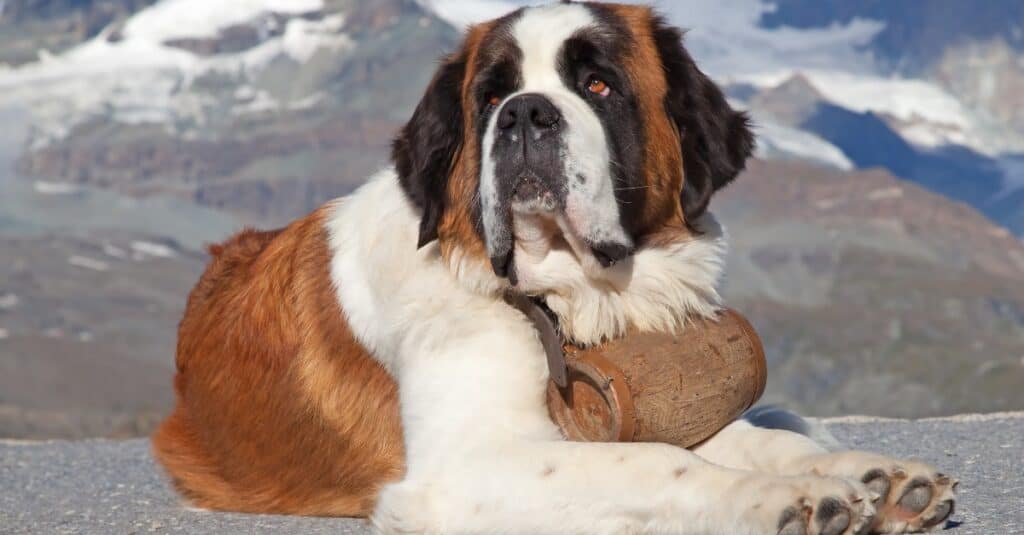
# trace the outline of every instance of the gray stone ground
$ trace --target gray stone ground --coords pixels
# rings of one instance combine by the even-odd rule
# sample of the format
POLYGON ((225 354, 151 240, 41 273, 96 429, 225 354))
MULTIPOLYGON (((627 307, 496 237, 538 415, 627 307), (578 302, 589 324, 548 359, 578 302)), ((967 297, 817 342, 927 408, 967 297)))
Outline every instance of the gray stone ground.
MULTIPOLYGON (((277 517, 189 511, 181 506, 150 457, 147 441, 96 441, 76 442, 0 442, 0 533, 63 533, 104 534, 127 533, 247 533, 360 534, 367 531, 363 523, 355 520, 277 517)), ((999 535, 1024 533, 1024 413, 908 421, 850 418, 828 421, 829 429, 842 441, 856 447, 892 455, 918 457, 961 479, 959 502, 946 533, 957 535, 999 535)))

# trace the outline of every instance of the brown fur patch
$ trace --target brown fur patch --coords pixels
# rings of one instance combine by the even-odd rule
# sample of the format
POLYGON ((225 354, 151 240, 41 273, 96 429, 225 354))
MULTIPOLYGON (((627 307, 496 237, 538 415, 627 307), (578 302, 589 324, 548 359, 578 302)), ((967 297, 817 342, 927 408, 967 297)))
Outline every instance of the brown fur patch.
POLYGON ((465 133, 462 146, 457 153, 448 183, 446 209, 440 223, 438 233, 442 256, 450 262, 457 251, 472 260, 484 263, 489 261, 486 246, 476 230, 471 199, 476 198, 479 185, 479 149, 474 122, 477 114, 472 94, 472 83, 477 75, 477 67, 480 44, 494 26, 494 21, 470 27, 460 54, 467 63, 462 87, 463 127, 465 133))
POLYGON ((371 512, 380 487, 403 474, 403 450, 395 383, 352 336, 336 299, 329 274, 330 254, 323 222, 327 207, 283 230, 269 232, 245 231, 212 250, 214 258, 192 293, 179 332, 175 410, 154 435, 153 446, 157 458, 169 472, 177 489, 196 506, 233 511, 314 515, 363 516, 371 512))
POLYGON ((668 89, 661 60, 652 32, 653 13, 650 7, 630 5, 610 5, 610 9, 624 21, 634 38, 635 46, 630 47, 622 62, 625 71, 629 74, 631 83, 636 90, 644 131, 644 162, 646 189, 646 204, 639 227, 641 235, 670 231, 674 234, 685 229, 680 198, 683 182, 683 166, 679 133, 674 123, 668 115, 664 105, 668 89))

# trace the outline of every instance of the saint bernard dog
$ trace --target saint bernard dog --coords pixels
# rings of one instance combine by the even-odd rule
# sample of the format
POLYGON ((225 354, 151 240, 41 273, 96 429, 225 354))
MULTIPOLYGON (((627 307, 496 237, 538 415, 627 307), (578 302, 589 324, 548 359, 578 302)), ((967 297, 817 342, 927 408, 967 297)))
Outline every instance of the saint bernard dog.
POLYGON ((277 231, 244 231, 211 250, 212 261, 189 297, 177 347, 176 408, 154 436, 154 452, 183 496, 196 507, 243 512, 368 517, 377 533, 523 533, 851 534, 924 532, 942 524, 952 511, 956 481, 924 464, 860 452, 831 451, 798 433, 736 421, 692 451, 653 443, 583 443, 566 441, 549 417, 545 401, 548 370, 541 340, 530 321, 502 297, 511 291, 545 303, 568 340, 589 345, 636 330, 682 330, 688 317, 715 315, 726 244, 722 230, 707 210, 711 196, 741 172, 754 144, 746 115, 731 109, 720 90, 695 64, 681 43, 681 33, 646 7, 591 3, 563 3, 520 10, 469 29, 461 47, 442 62, 411 118, 393 143, 393 165, 350 194, 277 231))

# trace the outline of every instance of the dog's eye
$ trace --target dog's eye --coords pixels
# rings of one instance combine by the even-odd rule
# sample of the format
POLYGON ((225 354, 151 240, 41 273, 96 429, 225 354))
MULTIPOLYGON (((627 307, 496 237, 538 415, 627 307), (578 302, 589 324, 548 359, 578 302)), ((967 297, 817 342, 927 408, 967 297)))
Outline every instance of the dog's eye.
POLYGON ((497 108, 500 104, 502 100, 499 96, 495 95, 489 95, 487 98, 487 104, 490 109, 497 108))
POLYGON ((587 89, 590 93, 603 97, 609 96, 611 90, 606 82, 593 76, 588 82, 587 89))

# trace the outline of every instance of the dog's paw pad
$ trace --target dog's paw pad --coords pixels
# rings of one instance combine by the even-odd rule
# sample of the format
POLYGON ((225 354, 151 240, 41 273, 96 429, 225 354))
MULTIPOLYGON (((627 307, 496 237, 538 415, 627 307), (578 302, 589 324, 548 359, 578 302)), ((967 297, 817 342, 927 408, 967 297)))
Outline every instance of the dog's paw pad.
POLYGON ((850 525, 852 513, 849 508, 838 499, 831 497, 826 497, 820 502, 815 515, 815 519, 820 527, 820 531, 821 535, 842 535, 850 525))
POLYGON ((891 487, 891 483, 890 476, 884 470, 878 469, 872 469, 865 474, 861 480, 865 485, 873 494, 873 500, 877 505, 881 505, 888 497, 891 487))
POLYGON ((866 488, 876 514, 868 532, 880 534, 911 533, 926 531, 942 526, 953 513, 955 506, 955 493, 958 481, 921 462, 895 459, 873 453, 853 451, 822 454, 808 458, 807 472, 856 480, 866 488))
POLYGON ((821 499, 815 506, 810 500, 804 499, 798 504, 785 509, 779 519, 777 535, 851 535, 863 533, 872 521, 874 510, 862 497, 853 496, 849 502, 833 496, 828 496, 821 499))
POLYGON ((777 535, 808 535, 809 520, 811 515, 811 510, 809 506, 805 505, 793 506, 784 510, 779 520, 779 529, 777 535))
POLYGON ((904 488, 901 498, 897 501, 897 505, 905 514, 914 515, 920 514, 932 502, 933 490, 930 482, 927 478, 921 477, 917 477, 908 483, 904 488))
POLYGON ((874 468, 867 471, 861 479, 868 488, 879 495, 875 503, 878 510, 878 516, 873 532, 878 533, 908 533, 926 531, 941 525, 952 515, 955 505, 955 491, 958 481, 943 474, 934 473, 927 465, 916 465, 908 467, 897 467, 887 472, 879 468, 874 468))

